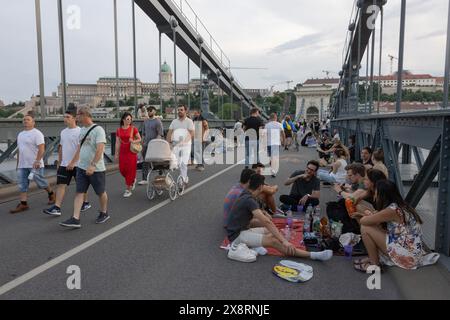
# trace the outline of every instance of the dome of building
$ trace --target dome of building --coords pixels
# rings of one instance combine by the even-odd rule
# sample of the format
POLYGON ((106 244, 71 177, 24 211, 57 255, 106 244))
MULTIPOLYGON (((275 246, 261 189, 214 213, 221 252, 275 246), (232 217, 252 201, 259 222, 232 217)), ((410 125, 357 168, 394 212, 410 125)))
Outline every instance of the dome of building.
POLYGON ((171 73, 171 69, 169 65, 168 65, 165 61, 161 67, 161 72, 167 73, 171 73))

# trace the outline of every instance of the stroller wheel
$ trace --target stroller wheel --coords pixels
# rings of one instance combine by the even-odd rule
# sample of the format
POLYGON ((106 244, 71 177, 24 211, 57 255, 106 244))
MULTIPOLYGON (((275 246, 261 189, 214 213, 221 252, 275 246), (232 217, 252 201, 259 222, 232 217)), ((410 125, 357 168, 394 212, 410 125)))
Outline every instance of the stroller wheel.
POLYGON ((177 192, 179 196, 183 195, 184 193, 185 188, 185 184, 183 179, 181 175, 179 177, 178 175, 177 182, 177 192))
POLYGON ((177 184, 174 182, 172 182, 169 187, 169 196, 172 201, 176 199, 178 194, 177 189, 177 184))
POLYGON ((162 189, 156 189, 156 193, 159 197, 160 196, 164 193, 164 190, 162 189))

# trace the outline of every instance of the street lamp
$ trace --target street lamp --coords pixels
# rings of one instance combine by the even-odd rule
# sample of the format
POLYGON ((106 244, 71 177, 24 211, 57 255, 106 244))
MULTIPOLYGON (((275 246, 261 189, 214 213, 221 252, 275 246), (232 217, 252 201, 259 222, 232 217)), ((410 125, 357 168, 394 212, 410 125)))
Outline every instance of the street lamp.
MULTIPOLYGON (((217 70, 216 73, 217 77, 217 81, 218 89, 219 90, 217 98, 218 100, 218 112, 219 114, 220 106, 220 80, 221 74, 220 70, 217 70)), ((222 120, 223 118, 223 107, 222 109, 222 120)))

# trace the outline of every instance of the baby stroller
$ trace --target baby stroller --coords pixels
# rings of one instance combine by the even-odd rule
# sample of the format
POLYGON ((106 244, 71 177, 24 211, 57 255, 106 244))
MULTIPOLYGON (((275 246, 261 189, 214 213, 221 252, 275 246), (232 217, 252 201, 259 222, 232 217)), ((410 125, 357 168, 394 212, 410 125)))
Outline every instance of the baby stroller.
POLYGON ((181 196, 184 192, 185 185, 182 177, 179 174, 176 179, 173 176, 175 169, 178 169, 178 164, 175 155, 173 154, 167 141, 160 139, 154 139, 149 142, 144 161, 149 163, 150 167, 147 177, 147 196, 150 201, 155 197, 155 194, 159 196, 163 194, 167 190, 171 200, 175 200, 177 196, 181 196))

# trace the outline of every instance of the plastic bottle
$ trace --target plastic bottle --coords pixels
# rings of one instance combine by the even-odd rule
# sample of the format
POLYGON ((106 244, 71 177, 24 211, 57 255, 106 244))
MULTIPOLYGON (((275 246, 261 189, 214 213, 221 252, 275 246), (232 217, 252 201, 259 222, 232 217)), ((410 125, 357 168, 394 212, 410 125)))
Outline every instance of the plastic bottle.
POLYGON ((36 172, 37 171, 33 168, 30 173, 29 172, 28 178, 30 181, 33 180, 36 172))
POLYGON ((311 221, 312 217, 313 209, 312 205, 310 204, 307 208, 304 221, 304 232, 311 232, 311 221))
POLYGON ((313 216, 312 229, 313 229, 312 231, 316 233, 320 233, 320 209, 318 206, 315 211, 313 216))
POLYGON ((285 238, 289 241, 291 237, 292 225, 292 211, 290 210, 286 212, 287 216, 285 230, 285 238))

